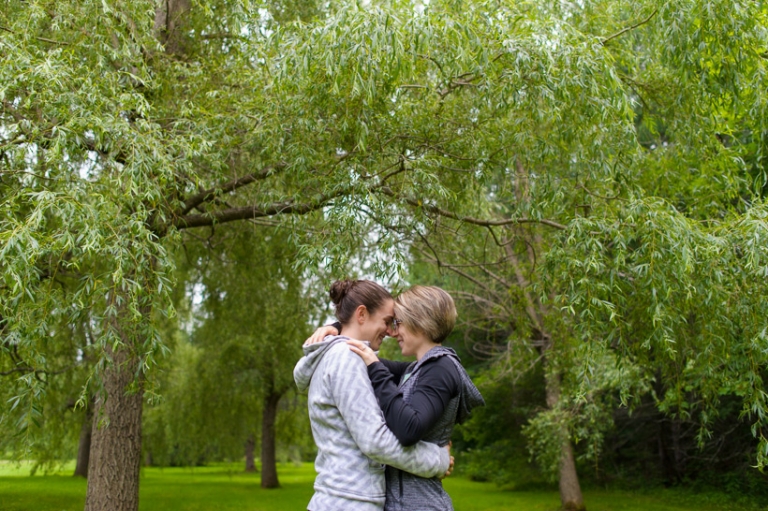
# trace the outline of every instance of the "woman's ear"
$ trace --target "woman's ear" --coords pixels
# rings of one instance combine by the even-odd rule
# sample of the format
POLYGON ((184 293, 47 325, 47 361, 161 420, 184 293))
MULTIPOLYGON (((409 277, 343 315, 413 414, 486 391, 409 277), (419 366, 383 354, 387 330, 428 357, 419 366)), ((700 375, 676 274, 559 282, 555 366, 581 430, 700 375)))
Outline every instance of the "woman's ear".
POLYGON ((364 305, 360 305, 356 308, 355 313, 355 318, 358 323, 358 324, 362 324, 366 321, 368 314, 367 308, 364 305))

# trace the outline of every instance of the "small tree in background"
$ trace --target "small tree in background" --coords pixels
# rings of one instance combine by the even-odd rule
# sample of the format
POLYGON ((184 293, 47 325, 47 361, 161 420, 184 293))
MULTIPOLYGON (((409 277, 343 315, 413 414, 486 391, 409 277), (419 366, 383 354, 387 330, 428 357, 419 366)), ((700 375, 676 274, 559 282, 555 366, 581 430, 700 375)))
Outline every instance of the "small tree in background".
POLYGON ((292 368, 301 356, 300 342, 311 333, 311 321, 318 316, 318 293, 296 259, 296 253, 284 230, 262 228, 236 231, 232 238, 223 242, 227 247, 218 261, 199 270, 199 283, 203 286, 204 296, 201 306, 201 323, 192 336, 192 343, 201 349, 201 364, 208 375, 206 389, 213 393, 205 402, 219 401, 216 407, 225 423, 238 422, 230 411, 239 416, 239 422, 252 425, 240 439, 242 444, 252 441, 258 431, 261 441, 261 487, 270 488, 279 486, 276 468, 277 415, 281 398, 294 388, 292 368), (257 427, 252 421, 261 414, 261 424, 257 427), (258 411, 247 402, 256 403, 258 411))
POLYGON ((308 432, 290 426, 291 421, 305 418, 306 411, 299 401, 289 402, 281 398, 294 392, 292 369, 301 354, 300 344, 309 334, 319 312, 317 292, 296 259, 296 252, 283 229, 247 228, 221 229, 215 238, 205 242, 189 241, 184 249, 185 284, 194 295, 186 299, 199 300, 188 325, 189 339, 183 342, 170 362, 161 392, 164 397, 158 407, 150 410, 150 443, 155 446, 154 459, 165 463, 194 464, 207 460, 224 458, 237 459, 245 455, 247 471, 254 471, 255 440, 260 438, 262 488, 279 487, 276 468, 278 438, 299 445, 308 432), (216 245, 215 260, 207 261, 211 247, 216 245), (278 431, 278 422, 284 425, 283 431, 278 431), (279 420, 278 411, 286 417, 279 420))

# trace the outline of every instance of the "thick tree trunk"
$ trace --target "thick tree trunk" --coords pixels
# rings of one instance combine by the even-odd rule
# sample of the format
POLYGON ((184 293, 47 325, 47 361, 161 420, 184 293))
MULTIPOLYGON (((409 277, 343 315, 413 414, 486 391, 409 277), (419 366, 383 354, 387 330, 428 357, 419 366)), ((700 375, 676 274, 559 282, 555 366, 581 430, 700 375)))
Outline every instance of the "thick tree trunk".
POLYGON ((275 488, 279 487, 278 477, 276 467, 276 453, 275 424, 278 406, 279 401, 281 397, 281 393, 272 392, 267 395, 265 400, 262 418, 261 464, 262 465, 261 488, 275 488))
POLYGON ((255 451, 255 438, 253 434, 250 434, 245 444, 245 472, 256 472, 255 457, 254 455, 255 451))
POLYGON ((572 446, 570 440, 566 440, 563 444, 559 478, 559 486, 562 508, 567 511, 586 511, 576 469, 572 446))
MULTIPOLYGON (((565 431, 559 470, 559 486, 562 508, 567 511, 586 511, 576 469, 575 461, 569 433, 565 431)), ((547 376, 546 381, 546 398, 548 407, 551 409, 555 407, 559 401, 560 397, 560 375, 555 373, 547 376)))
POLYGON ((88 484, 85 507, 85 511, 137 511, 139 496, 139 477, 141 457, 141 430, 143 387, 140 381, 136 392, 128 393, 128 386, 134 382, 138 360, 124 349, 113 354, 113 364, 105 368, 102 374, 103 393, 96 398, 92 437, 91 457, 88 475, 88 484))
POLYGON ((75 471, 73 475, 87 478, 88 474, 91 444, 93 421, 93 407, 92 405, 85 409, 84 419, 81 428, 78 447, 78 451, 75 471))

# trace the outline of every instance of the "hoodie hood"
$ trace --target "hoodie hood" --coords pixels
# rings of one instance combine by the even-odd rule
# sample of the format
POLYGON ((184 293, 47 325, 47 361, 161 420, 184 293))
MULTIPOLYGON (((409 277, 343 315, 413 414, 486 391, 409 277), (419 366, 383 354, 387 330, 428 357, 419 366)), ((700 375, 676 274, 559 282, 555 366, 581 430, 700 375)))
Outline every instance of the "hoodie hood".
POLYGON ((423 358, 412 367, 411 372, 415 372, 418 367, 429 359, 442 356, 447 356, 454 364, 458 372, 461 381, 460 385, 459 400, 456 421, 459 425, 467 420, 470 416, 472 409, 479 406, 484 406, 485 402, 481 394, 463 367, 457 354, 452 348, 441 346, 436 346, 427 352, 423 358))
POLYGON ((306 391, 310 385, 311 379, 318 365, 330 348, 335 345, 341 342, 346 342, 349 338, 345 336, 326 336, 322 342, 303 346, 304 355, 298 362, 295 367, 293 372, 295 383, 300 391, 306 391))
POLYGON ((459 371, 462 382, 462 388, 460 394, 460 399, 456 422, 460 425, 470 417, 472 409, 479 406, 484 406, 485 402, 480 392, 474 384, 466 372, 457 357, 450 357, 459 371))

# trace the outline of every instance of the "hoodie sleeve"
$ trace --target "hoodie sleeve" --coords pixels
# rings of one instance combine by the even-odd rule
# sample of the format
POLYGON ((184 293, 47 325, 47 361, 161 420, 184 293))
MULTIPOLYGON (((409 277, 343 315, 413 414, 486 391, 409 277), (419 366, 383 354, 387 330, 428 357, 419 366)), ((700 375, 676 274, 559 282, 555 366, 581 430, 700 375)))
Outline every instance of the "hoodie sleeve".
POLYGON ((395 436, 387 427, 371 386, 365 364, 357 355, 346 349, 334 359, 338 366, 325 373, 337 406, 354 440, 362 452, 371 459, 397 468, 421 477, 430 478, 444 474, 449 465, 449 455, 447 450, 434 444, 421 441, 410 447, 403 447, 395 436))

